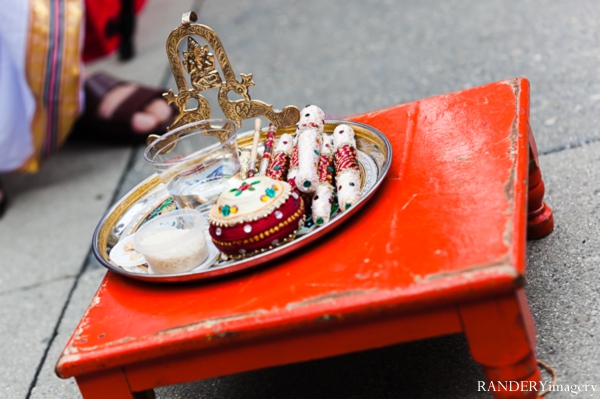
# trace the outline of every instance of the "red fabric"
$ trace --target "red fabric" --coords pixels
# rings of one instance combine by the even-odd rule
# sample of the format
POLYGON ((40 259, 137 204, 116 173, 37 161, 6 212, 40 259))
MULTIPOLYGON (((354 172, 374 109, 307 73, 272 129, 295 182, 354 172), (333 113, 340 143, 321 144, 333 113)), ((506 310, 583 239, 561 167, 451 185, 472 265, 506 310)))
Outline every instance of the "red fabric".
MULTIPOLYGON (((120 42, 120 37, 118 31, 121 7, 121 0, 85 0, 85 30, 83 56, 83 61, 88 62, 110 54, 117 49, 120 42)), ((136 14, 140 12, 147 0, 134 0, 134 9, 136 14)))

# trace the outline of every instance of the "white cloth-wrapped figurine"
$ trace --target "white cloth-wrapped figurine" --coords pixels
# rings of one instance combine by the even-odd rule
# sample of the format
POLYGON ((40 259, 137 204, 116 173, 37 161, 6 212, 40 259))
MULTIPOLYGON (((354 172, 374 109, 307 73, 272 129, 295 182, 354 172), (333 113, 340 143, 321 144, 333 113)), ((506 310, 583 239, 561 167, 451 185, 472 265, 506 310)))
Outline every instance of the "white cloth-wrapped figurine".
POLYGON ((315 195, 312 201, 312 220, 318 225, 324 225, 330 220, 333 201, 334 191, 333 182, 334 178, 333 143, 332 136, 328 135, 323 135, 323 144, 321 148, 321 153, 318 170, 319 181, 316 188, 315 195))
POLYGON ((334 160, 336 172, 336 183, 339 208, 342 212, 346 210, 359 200, 361 189, 361 175, 357 160, 357 152, 353 129, 349 125, 341 124, 335 128, 333 135, 334 153, 334 160))

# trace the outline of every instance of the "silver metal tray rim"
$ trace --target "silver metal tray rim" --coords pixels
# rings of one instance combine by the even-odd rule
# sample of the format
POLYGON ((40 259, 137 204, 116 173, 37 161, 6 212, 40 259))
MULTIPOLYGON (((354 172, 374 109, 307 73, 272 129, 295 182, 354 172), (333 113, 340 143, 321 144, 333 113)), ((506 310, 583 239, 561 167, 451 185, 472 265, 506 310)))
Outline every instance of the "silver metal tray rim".
MULTIPOLYGON (((265 252, 240 260, 196 272, 173 274, 146 274, 129 272, 106 261, 100 254, 98 245, 100 231, 107 219, 116 209, 124 199, 128 197, 137 187, 133 188, 113 204, 102 217, 94 231, 93 240, 93 252, 98 261, 106 268, 118 274, 139 280, 164 283, 182 282, 214 278, 234 273, 271 262, 311 243, 332 231, 351 217, 367 203, 382 183, 390 168, 392 156, 392 148, 388 139, 378 130, 371 126, 356 122, 339 120, 326 120, 327 123, 347 124, 361 127, 378 135, 384 144, 387 156, 380 170, 375 183, 371 189, 362 196, 357 203, 348 210, 338 215, 327 224, 287 243, 265 252)), ((240 134, 239 139, 254 133, 251 131, 240 134)))

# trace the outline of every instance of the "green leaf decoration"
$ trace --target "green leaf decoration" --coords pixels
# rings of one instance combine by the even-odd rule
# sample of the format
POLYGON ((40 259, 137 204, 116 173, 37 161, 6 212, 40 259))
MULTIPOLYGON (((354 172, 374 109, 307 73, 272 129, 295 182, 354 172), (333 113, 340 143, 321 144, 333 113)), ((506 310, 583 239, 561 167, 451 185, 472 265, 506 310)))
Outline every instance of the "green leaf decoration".
POLYGON ((237 196, 238 196, 242 194, 242 191, 240 190, 234 195, 237 196))
POLYGON ((327 168, 328 171, 333 173, 334 172, 334 168, 330 166, 328 167, 327 168))
POLYGON ((259 180, 252 182, 251 185, 255 185, 260 183, 260 180, 259 180))
POLYGON ((234 188, 229 191, 230 192, 235 192, 237 189, 238 188, 234 188))
POLYGON ((278 165, 277 165, 272 168, 275 170, 279 170, 282 168, 278 165))
POLYGON ((249 187, 248 190, 251 191, 255 191, 255 188, 253 187, 249 187))
POLYGON ((316 149, 314 151, 316 155, 320 156, 319 150, 318 152, 316 149))

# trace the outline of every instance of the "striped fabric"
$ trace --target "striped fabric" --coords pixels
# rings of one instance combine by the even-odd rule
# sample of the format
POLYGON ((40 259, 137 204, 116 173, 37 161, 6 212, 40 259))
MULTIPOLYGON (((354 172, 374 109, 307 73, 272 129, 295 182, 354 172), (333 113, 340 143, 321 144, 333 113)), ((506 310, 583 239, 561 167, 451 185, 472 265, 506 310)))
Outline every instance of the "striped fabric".
POLYGON ((29 34, 26 61, 26 77, 35 99, 35 112, 31 123, 32 139, 35 150, 33 156, 22 166, 21 171, 34 172, 38 170, 41 159, 55 151, 65 140, 80 111, 81 63, 81 29, 83 21, 83 6, 81 0, 30 0, 30 13, 29 34))

